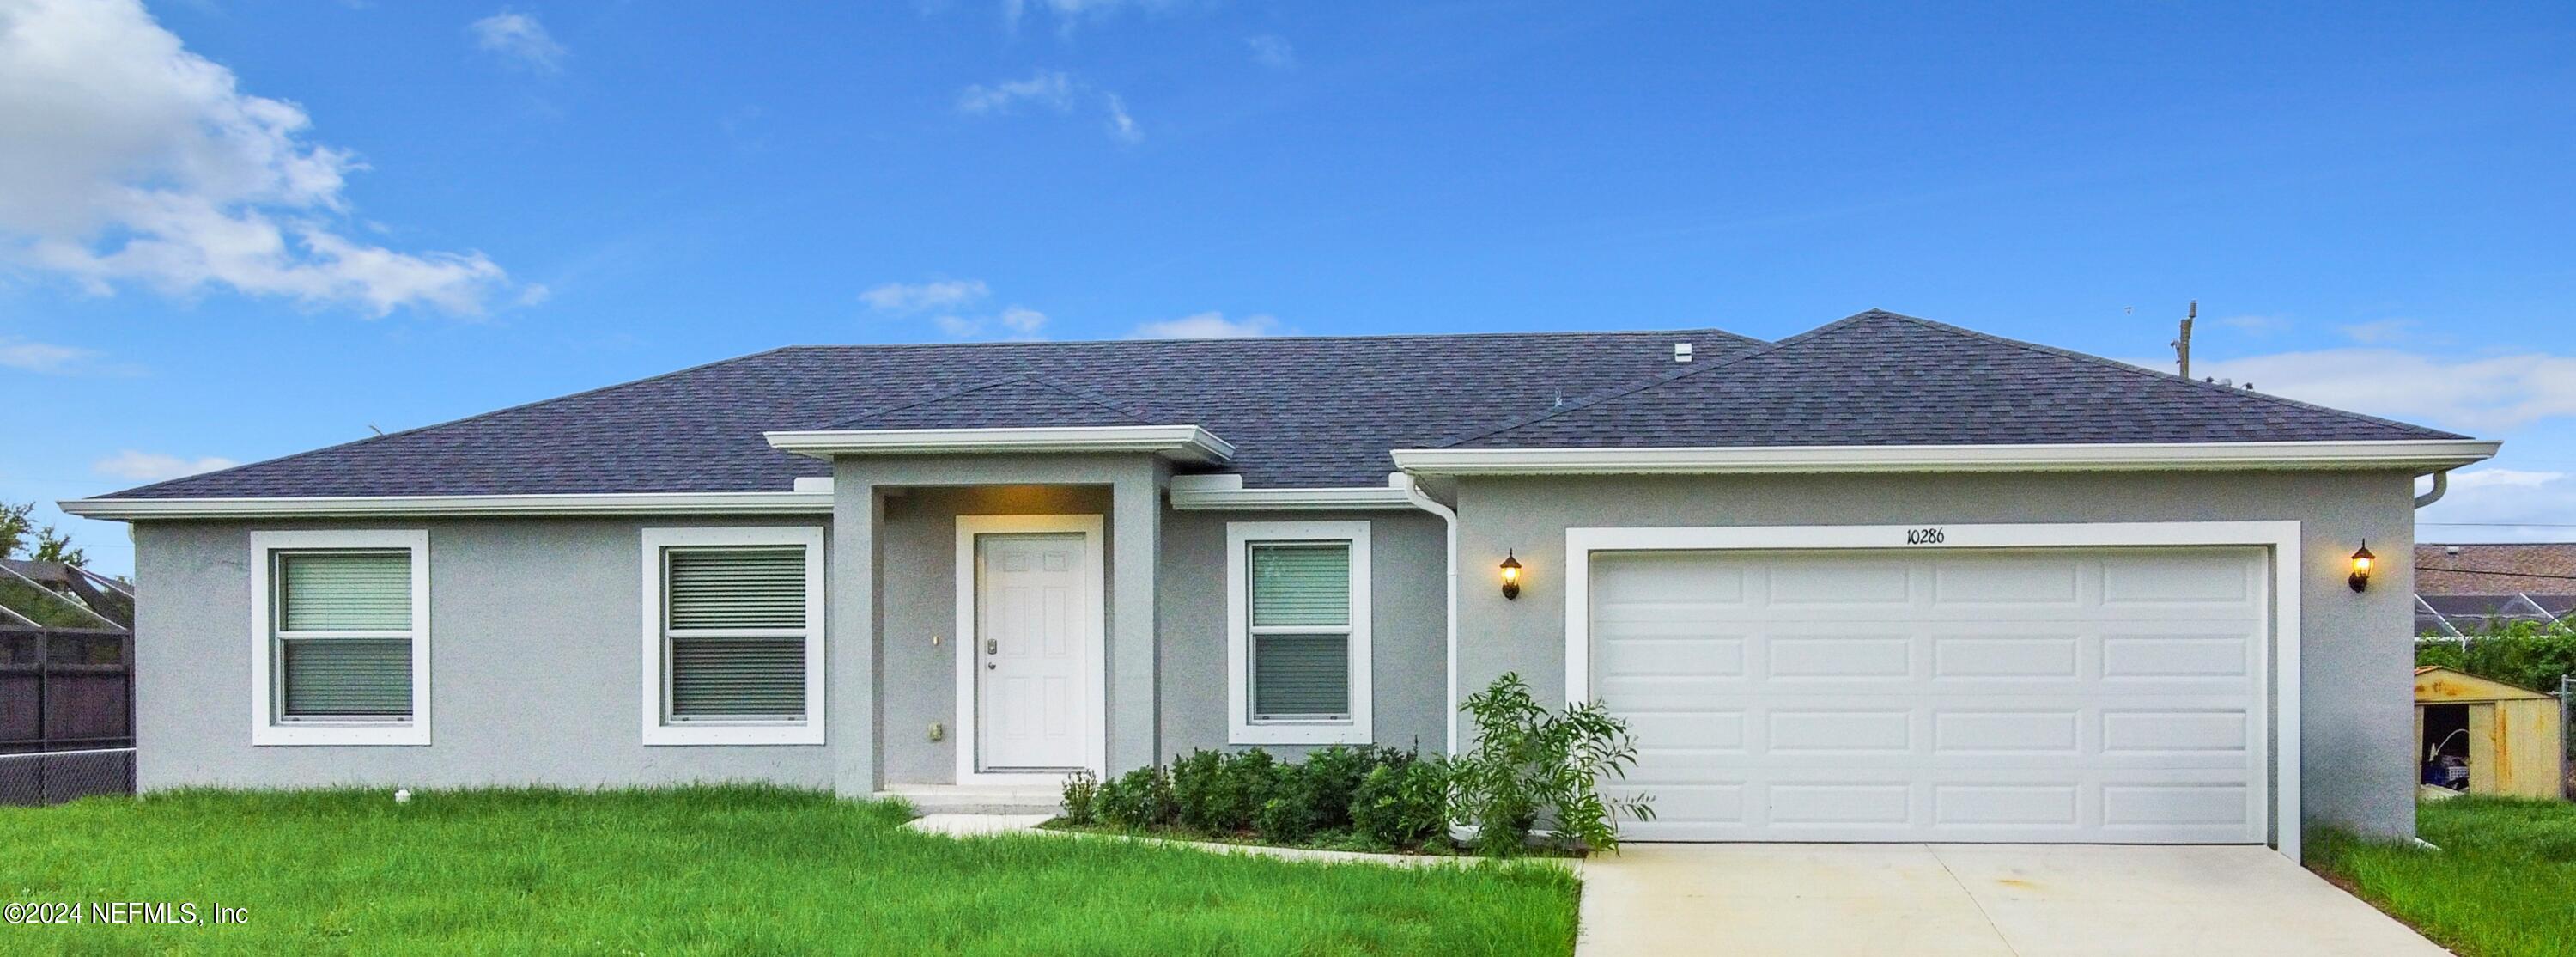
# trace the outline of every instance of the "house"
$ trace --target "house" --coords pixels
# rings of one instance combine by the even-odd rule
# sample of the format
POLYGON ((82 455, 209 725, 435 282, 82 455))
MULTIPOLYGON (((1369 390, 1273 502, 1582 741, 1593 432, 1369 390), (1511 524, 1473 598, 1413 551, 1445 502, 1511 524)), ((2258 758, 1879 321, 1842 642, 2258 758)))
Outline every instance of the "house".
POLYGON ((64 504, 74 514, 132 522, 138 549, 142 786, 546 783, 578 786, 755 777, 864 795, 892 787, 1046 786, 1073 768, 1115 773, 1198 747, 1461 746, 1460 698, 1513 671, 1553 698, 1600 699, 1635 727, 1642 755, 1626 786, 1652 792, 1659 812, 1632 839, 2270 843, 2294 857, 2302 819, 2408 835, 2415 775, 2409 691, 2415 480, 2491 456, 2497 445, 1874 310, 1775 343, 1714 331, 791 347, 388 436, 64 504), (2356 575, 2364 544, 2385 559, 2356 575))
POLYGON ((2522 621, 2548 623, 2576 615, 2576 543, 2478 543, 2474 544, 2417 544, 2415 559, 2418 570, 2416 632, 2422 636, 2460 637, 2478 634, 2496 625, 2522 621))

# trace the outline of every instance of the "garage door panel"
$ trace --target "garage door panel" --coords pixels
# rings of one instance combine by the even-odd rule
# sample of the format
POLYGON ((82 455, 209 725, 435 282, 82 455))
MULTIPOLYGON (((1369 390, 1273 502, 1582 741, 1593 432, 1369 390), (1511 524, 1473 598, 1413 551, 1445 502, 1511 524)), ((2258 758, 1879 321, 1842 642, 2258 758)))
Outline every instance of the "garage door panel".
POLYGON ((1655 796, 1659 820, 1623 827, 1633 840, 1691 840, 2256 842, 2264 839, 2262 653, 2269 618, 2262 551, 2249 549, 1946 551, 1937 555, 1823 552, 1600 554, 1593 565, 1593 691, 1631 724, 1641 753, 1633 775, 1607 789, 1655 796), (1702 575, 1737 602, 1672 601, 1670 592, 1697 593, 1702 575))

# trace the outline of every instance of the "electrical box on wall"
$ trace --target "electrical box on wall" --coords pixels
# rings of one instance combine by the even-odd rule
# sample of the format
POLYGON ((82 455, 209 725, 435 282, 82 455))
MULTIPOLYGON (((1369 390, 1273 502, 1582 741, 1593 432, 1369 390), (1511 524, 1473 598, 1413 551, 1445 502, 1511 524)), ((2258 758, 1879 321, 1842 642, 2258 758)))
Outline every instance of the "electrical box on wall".
POLYGON ((933 722, 929 725, 928 734, 928 740, 932 742, 939 742, 945 739, 945 727, 943 722, 933 722))

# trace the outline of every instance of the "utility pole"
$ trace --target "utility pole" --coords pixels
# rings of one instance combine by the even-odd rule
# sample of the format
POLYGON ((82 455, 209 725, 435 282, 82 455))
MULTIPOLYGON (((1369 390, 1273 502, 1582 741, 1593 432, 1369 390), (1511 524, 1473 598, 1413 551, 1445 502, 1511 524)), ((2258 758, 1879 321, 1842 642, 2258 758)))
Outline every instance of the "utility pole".
POLYGON ((2192 299, 2186 317, 2181 320, 2179 337, 2169 345, 2176 349, 2180 377, 2189 378, 2191 374, 2190 364, 2192 331, 2197 312, 2197 301, 2192 299))

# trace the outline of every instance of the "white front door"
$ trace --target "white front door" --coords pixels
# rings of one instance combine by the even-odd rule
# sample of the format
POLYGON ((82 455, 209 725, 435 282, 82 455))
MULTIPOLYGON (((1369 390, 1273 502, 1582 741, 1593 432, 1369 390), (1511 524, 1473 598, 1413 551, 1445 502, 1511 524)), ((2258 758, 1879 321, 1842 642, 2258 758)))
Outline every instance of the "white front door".
POLYGON ((1593 690, 1635 730, 1640 757, 1620 787, 1654 795, 1656 820, 1622 827, 1638 840, 2184 843, 2263 842, 2266 834, 2265 648, 2269 628, 2268 561, 2259 549, 2210 547, 1907 551, 1704 551, 1599 553, 1592 563, 1593 690))
POLYGON ((1084 534, 982 534, 974 537, 977 572, 974 642, 977 771, 1064 771, 1088 765, 1086 721, 1095 720, 1084 685, 1091 672, 1086 658, 1096 656, 1099 618, 1085 584, 1096 580, 1085 566, 1087 549, 1084 534))

